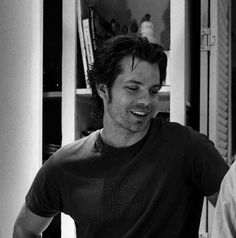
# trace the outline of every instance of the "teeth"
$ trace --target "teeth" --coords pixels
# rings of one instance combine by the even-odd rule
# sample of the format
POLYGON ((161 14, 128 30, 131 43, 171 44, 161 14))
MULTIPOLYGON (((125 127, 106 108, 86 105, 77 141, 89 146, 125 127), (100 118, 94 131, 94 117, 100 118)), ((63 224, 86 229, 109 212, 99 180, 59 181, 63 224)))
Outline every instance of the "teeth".
POLYGON ((134 111, 136 112, 132 112, 135 114, 140 115, 144 116, 142 115, 146 115, 146 113, 144 112, 134 111))

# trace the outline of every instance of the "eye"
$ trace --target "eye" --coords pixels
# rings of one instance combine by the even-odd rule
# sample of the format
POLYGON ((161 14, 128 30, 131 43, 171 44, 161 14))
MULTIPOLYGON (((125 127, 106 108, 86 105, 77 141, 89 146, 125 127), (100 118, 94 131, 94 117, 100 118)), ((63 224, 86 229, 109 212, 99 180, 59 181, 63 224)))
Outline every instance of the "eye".
POLYGON ((126 88, 130 91, 137 91, 139 88, 135 86, 129 86, 126 88))
POLYGON ((150 92, 152 95, 157 95, 159 91, 159 89, 151 89, 150 92))

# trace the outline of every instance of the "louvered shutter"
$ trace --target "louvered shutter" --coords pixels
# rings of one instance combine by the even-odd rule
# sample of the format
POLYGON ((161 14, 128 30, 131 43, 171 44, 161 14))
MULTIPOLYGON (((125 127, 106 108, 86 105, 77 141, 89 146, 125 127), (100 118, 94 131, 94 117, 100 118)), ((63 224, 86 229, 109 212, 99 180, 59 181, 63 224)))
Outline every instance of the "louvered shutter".
MULTIPOLYGON (((206 134, 215 144, 220 153, 227 162, 230 163, 231 151, 231 52, 231 27, 230 23, 231 7, 231 0, 201 0, 201 77, 200 100, 200 128, 201 132, 206 134)), ((205 199, 202 213, 202 217, 199 232, 199 237, 207 237, 211 234, 212 216, 214 210, 213 206, 208 203, 207 199, 205 199)))
POLYGON ((230 161, 231 151, 231 137, 230 133, 231 129, 231 63, 231 56, 230 52, 231 50, 230 39, 231 35, 230 16, 230 0, 212 0, 211 3, 211 19, 210 17, 211 33, 212 39, 214 40, 214 44, 211 48, 210 53, 210 68, 209 91, 209 138, 214 141, 218 150, 225 160, 230 161))

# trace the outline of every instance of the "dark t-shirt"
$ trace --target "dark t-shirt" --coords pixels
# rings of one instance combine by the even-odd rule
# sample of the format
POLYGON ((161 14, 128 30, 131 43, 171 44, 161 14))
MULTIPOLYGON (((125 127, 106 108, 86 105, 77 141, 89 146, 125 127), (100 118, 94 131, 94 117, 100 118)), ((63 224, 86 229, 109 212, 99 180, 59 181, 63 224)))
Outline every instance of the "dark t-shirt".
POLYGON ((153 119, 149 130, 143 139, 131 146, 117 149, 104 144, 101 139, 99 131, 61 148, 40 169, 26 197, 26 203, 31 211, 41 216, 48 217, 53 216, 59 211, 69 214, 76 222, 78 237, 131 238, 141 237, 178 238, 186 237, 197 238, 201 212, 203 197, 213 194, 219 190, 221 181, 227 171, 228 167, 215 148, 212 142, 203 135, 193 130, 189 127, 184 127, 176 123, 153 119))

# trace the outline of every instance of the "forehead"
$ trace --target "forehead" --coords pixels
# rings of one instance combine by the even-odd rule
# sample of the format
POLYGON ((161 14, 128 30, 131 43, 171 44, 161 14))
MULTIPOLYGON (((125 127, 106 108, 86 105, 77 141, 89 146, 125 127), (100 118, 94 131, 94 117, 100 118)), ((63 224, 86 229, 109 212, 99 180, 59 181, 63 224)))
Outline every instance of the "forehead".
POLYGON ((148 82, 156 84, 156 83, 160 83, 160 76, 159 67, 158 63, 151 63, 147 61, 139 59, 140 58, 135 57, 132 60, 132 56, 127 56, 122 59, 120 63, 122 68, 122 72, 120 76, 124 76, 122 77, 126 80, 135 79, 135 80, 148 81, 148 82))

